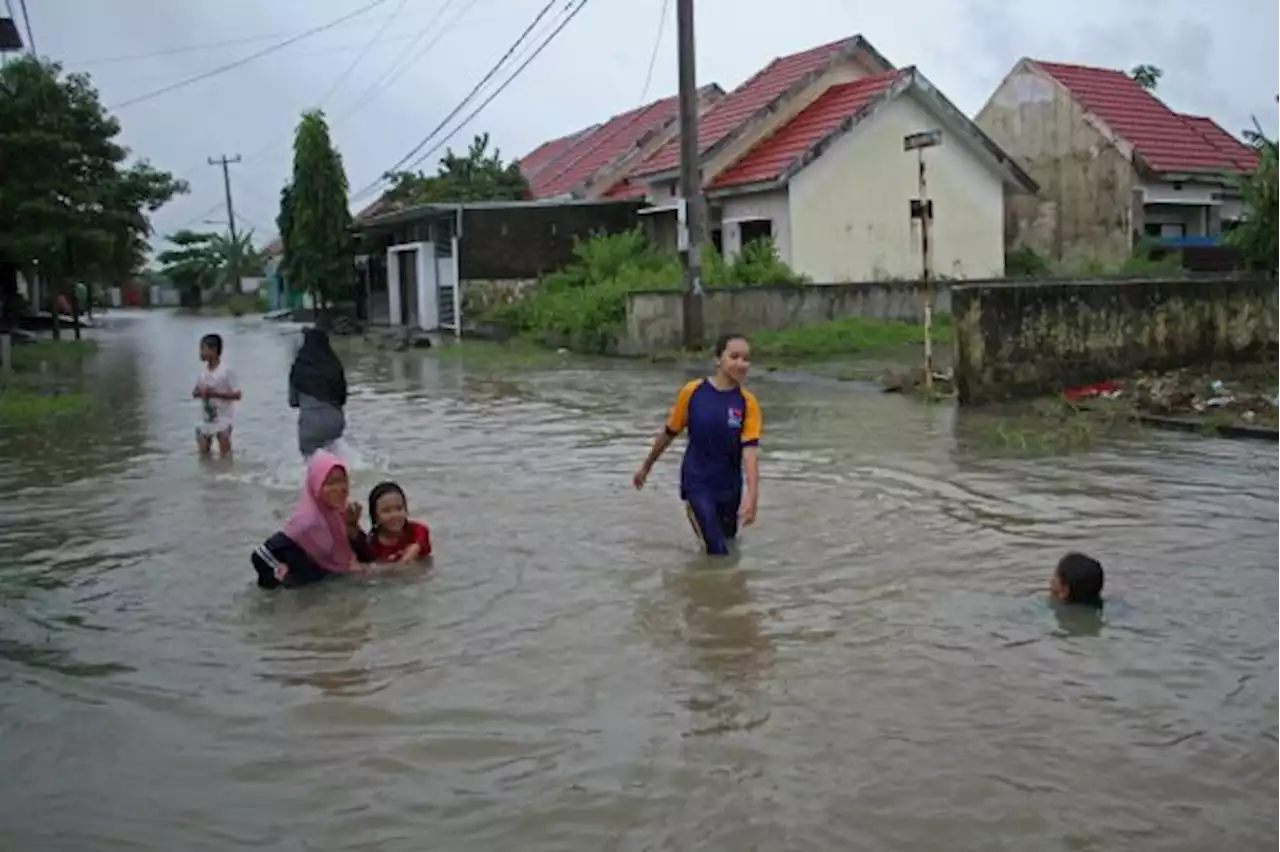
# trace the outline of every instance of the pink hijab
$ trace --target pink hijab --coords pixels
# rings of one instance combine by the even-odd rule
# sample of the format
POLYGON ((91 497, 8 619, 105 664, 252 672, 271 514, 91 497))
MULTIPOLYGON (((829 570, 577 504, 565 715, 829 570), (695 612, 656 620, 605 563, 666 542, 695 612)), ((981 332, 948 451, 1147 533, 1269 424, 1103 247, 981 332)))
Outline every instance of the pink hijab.
POLYGON ((283 528, 283 533, 296 543, 324 570, 336 573, 348 572, 355 557, 348 538, 345 510, 335 510, 325 505, 320 499, 321 491, 326 478, 335 469, 346 469, 344 461, 326 450, 317 450, 309 459, 305 480, 299 501, 283 528))

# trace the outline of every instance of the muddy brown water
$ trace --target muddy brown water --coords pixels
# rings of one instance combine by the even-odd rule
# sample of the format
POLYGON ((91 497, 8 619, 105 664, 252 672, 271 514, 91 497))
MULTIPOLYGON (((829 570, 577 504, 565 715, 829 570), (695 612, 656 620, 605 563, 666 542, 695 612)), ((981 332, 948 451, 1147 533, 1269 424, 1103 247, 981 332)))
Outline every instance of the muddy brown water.
POLYGON ((1063 458, 1013 459, 991 450, 973 418, 845 383, 761 378, 754 385, 767 414, 760 520, 731 564, 710 564, 696 553, 675 494, 678 452, 663 461, 643 494, 627 480, 684 375, 672 369, 577 362, 529 367, 411 353, 352 356, 349 446, 357 493, 393 472, 433 528, 439 555, 431 570, 272 595, 253 588, 246 554, 286 514, 302 473, 284 383, 297 331, 258 322, 115 313, 88 370, 110 413, 45 434, 0 429, 0 849, 24 850, 947 850, 1253 850, 1277 845, 1277 457, 1272 446, 1162 434, 1063 458), (191 452, 196 339, 221 330, 245 390, 232 464, 201 464, 191 452), (1059 554, 1076 546, 1105 560, 1113 603, 1101 620, 1056 614, 1043 601, 1048 570, 1059 554))

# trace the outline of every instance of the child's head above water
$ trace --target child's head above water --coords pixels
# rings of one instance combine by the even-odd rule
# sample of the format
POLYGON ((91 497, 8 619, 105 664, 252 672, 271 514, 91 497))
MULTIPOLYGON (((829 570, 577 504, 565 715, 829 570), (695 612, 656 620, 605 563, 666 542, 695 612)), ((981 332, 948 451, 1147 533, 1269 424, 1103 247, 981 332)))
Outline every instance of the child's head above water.
POLYGON ((394 535, 403 530, 408 519, 407 500, 402 488, 394 481, 385 481, 378 484, 371 490, 368 501, 370 519, 374 528, 394 535))
POLYGON ((1050 586, 1050 595, 1053 600, 1064 603, 1101 606, 1102 602, 1101 594, 1103 589, 1105 578, 1103 567, 1098 561, 1086 555, 1076 552, 1071 552, 1064 556, 1059 562, 1052 576, 1050 586))
POLYGON ((203 336, 200 341, 200 360, 211 365, 220 358, 223 350, 223 342, 222 337, 218 334, 211 333, 203 336))

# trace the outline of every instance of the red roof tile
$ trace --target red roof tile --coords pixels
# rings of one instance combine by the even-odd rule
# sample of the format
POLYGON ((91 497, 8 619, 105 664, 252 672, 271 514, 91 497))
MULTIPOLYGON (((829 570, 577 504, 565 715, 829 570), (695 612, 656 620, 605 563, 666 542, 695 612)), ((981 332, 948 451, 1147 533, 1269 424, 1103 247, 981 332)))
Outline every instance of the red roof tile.
POLYGON ((596 129, 596 125, 569 135, 543 143, 523 158, 518 161, 518 165, 526 180, 531 182, 541 170, 551 164, 570 149, 573 144, 587 134, 596 129))
POLYGON ((842 122, 856 114, 899 79, 907 71, 893 71, 845 84, 832 86, 782 127, 748 151, 744 156, 715 178, 706 188, 713 189, 777 180, 816 144, 838 129, 842 122))
POLYGON ((1124 73, 1117 70, 1035 61, 1036 65, 1062 84, 1081 106, 1103 120, 1117 134, 1131 144, 1140 158, 1156 172, 1214 173, 1240 170, 1234 158, 1227 156, 1199 130, 1124 73))
POLYGON ((646 187, 642 184, 633 182, 628 179, 624 179, 616 184, 605 193, 602 197, 613 199, 626 200, 639 198, 643 198, 647 193, 646 187))
POLYGON ((1242 172, 1251 172, 1257 168, 1259 160, 1257 151, 1232 135, 1210 117, 1185 115, 1180 116, 1202 135, 1242 172))
POLYGON ((555 174, 540 174, 533 182, 533 197, 538 198, 552 197, 567 193, 587 183, 599 170, 608 166, 636 147, 650 133, 657 131, 676 119, 678 111, 678 97, 669 97, 615 117, 577 144, 548 171, 555 174))
MULTIPOLYGON (((698 147, 701 154, 728 136, 759 110, 766 106, 805 76, 821 68, 841 51, 856 42, 855 38, 845 39, 775 60, 732 92, 719 101, 700 117, 698 131, 698 147)), ((634 176, 669 171, 679 165, 679 141, 677 137, 654 153, 634 171, 634 176)))

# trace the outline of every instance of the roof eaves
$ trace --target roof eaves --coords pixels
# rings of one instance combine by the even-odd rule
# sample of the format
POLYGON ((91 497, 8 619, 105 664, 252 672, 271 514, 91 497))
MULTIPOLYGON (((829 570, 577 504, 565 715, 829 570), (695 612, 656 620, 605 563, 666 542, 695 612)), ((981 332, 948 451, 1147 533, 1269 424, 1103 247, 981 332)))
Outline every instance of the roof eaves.
POLYGON ((740 184, 732 184, 725 186, 704 189, 704 195, 709 198, 724 198, 785 188, 787 179, 781 177, 767 180, 761 180, 740 184))

